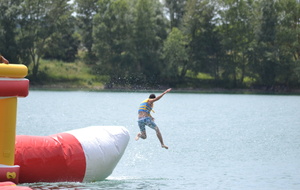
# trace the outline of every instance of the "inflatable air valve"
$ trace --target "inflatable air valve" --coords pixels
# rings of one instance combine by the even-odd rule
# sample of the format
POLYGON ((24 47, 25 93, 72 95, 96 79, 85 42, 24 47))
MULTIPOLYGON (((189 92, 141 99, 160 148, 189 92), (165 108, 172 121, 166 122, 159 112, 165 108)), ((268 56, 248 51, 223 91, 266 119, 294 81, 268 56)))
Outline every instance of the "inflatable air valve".
POLYGON ((16 141, 15 164, 20 165, 21 169, 19 179, 20 183, 42 182, 57 182, 66 181, 87 182, 103 180, 110 175, 125 151, 130 138, 128 130, 124 127, 120 126, 93 126, 91 127, 83 128, 43 137, 39 136, 25 136, 21 135, 17 136, 16 141))

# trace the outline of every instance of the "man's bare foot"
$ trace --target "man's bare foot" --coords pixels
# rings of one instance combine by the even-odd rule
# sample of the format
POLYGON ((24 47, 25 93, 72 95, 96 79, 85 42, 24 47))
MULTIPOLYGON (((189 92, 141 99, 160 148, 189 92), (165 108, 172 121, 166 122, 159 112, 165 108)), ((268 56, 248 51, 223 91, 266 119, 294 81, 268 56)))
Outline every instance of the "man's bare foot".
POLYGON ((165 145, 162 145, 162 148, 168 149, 169 148, 165 145))
POLYGON ((139 132, 135 138, 136 141, 138 141, 141 136, 141 134, 139 132))

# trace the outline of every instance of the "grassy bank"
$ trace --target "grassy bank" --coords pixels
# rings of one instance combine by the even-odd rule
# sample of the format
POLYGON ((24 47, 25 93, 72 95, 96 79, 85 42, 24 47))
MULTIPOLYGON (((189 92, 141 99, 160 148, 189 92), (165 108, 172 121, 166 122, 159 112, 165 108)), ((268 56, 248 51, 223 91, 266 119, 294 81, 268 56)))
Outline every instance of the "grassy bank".
MULTIPOLYGON (((92 67, 85 65, 83 62, 79 61, 68 63, 60 61, 52 60, 42 60, 40 64, 39 72, 38 76, 38 80, 34 80, 30 71, 28 77, 31 81, 31 89, 92 89, 99 90, 103 89, 104 85, 105 77, 101 77, 91 74, 92 67)), ((29 71, 33 70, 29 65, 29 71)))
POLYGON ((120 87, 115 87, 111 89, 105 89, 104 87, 107 80, 108 82, 108 76, 97 76, 92 74, 92 67, 85 64, 81 61, 78 61, 70 63, 54 60, 42 60, 39 69, 38 80, 34 80, 30 71, 33 69, 29 66, 29 74, 27 78, 31 79, 30 80, 30 88, 33 89, 56 90, 91 90, 102 91, 106 90, 113 91, 147 91, 160 90, 165 88, 172 87, 174 92, 203 93, 219 93, 242 94, 300 94, 300 89, 287 90, 283 90, 254 89, 250 87, 238 88, 229 88, 223 87, 227 85, 221 83, 216 85, 212 77, 206 74, 201 73, 196 76, 194 76, 190 73, 187 74, 190 81, 184 81, 181 86, 180 83, 176 84, 177 88, 174 88, 174 86, 162 86, 159 88, 152 89, 146 88, 141 88, 141 87, 137 89, 133 88, 120 87))

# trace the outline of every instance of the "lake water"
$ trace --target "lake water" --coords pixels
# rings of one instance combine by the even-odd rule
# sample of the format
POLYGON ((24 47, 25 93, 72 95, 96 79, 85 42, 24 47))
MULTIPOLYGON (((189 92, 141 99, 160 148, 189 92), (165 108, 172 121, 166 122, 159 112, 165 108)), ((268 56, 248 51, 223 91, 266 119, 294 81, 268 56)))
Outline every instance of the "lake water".
POLYGON ((129 130, 131 138, 124 154, 111 176, 107 180, 90 183, 73 183, 69 182, 55 183, 43 183, 21 184, 36 189, 92 189, 150 189, 156 190, 173 189, 246 190, 260 189, 265 190, 293 190, 300 189, 300 96, 262 95, 195 94, 183 93, 169 93, 156 103, 154 109, 156 113, 152 114, 162 133, 165 143, 169 148, 168 150, 162 149, 154 131, 147 128, 148 139, 136 141, 133 139, 139 130, 137 124, 137 110, 139 103, 148 97, 149 93, 109 92, 92 92, 70 91, 65 92, 39 91, 31 91, 28 97, 18 99, 17 135, 50 135, 74 129, 95 125, 119 125, 124 126, 129 130))

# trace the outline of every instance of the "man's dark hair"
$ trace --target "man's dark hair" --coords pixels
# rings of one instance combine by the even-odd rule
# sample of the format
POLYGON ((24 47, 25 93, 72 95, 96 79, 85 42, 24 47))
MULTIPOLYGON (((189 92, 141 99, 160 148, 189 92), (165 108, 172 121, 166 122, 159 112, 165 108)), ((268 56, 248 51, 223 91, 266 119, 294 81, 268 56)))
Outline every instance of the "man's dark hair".
POLYGON ((156 98, 155 94, 150 94, 149 98, 152 99, 156 98))

